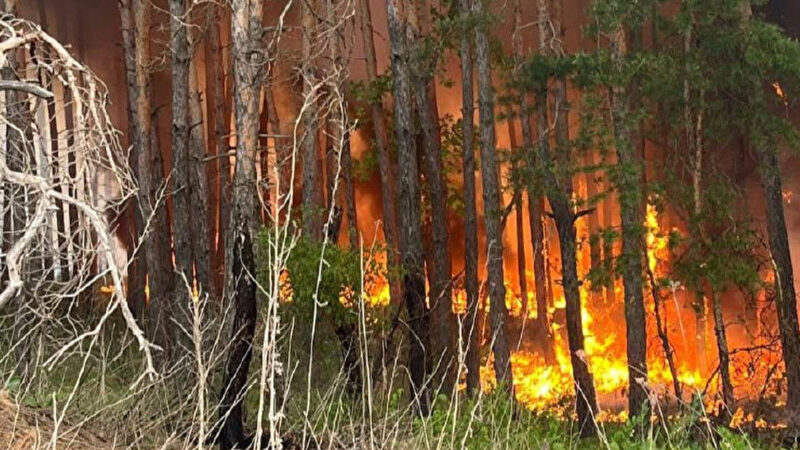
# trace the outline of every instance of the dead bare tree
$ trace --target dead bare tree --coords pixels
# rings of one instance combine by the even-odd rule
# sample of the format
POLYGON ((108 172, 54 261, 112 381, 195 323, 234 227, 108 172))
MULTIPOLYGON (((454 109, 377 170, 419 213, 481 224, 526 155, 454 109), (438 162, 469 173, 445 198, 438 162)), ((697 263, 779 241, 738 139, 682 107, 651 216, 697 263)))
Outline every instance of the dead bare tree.
POLYGON ((105 87, 86 66, 75 59, 63 45, 34 23, 5 14, 0 20, 0 67, 6 80, 16 81, 0 85, 3 112, 0 116, 1 139, 5 157, 0 159, 0 180, 4 192, 24 193, 4 196, 2 215, 12 214, 13 221, 4 221, 2 229, 7 282, 0 291, 0 310, 26 297, 27 307, 40 312, 41 321, 49 314, 59 314, 59 307, 81 300, 81 294, 99 283, 110 283, 112 296, 103 314, 89 329, 79 331, 45 359, 43 367, 50 367, 85 340, 94 340, 113 312, 120 311, 128 328, 135 337, 145 356, 145 374, 156 374, 150 345, 129 308, 124 288, 127 257, 119 257, 112 224, 123 211, 124 204, 134 196, 137 188, 125 153, 119 143, 119 133, 113 127, 106 109, 108 100, 105 87), (57 165, 51 142, 47 137, 48 127, 32 126, 31 116, 19 116, 21 104, 40 114, 47 114, 47 99, 61 103, 70 101, 73 126, 61 131, 57 165), (52 91, 23 76, 23 69, 50 73, 52 91), (64 214, 74 208, 75 218, 61 236, 55 222, 55 214, 64 214), (22 68, 22 50, 33 46, 46 50, 50 58, 28 58, 22 68), (55 276, 66 259, 70 267, 70 277, 55 276), (76 163, 75 170, 63 170, 70 159, 76 163), (60 176, 51 176, 55 169, 60 176))

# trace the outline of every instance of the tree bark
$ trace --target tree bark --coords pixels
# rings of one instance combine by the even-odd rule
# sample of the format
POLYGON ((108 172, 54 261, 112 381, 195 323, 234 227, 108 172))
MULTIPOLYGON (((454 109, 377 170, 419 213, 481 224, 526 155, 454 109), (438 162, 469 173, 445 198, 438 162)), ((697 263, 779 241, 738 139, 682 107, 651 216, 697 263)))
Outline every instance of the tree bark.
MULTIPOLYGON (((447 190, 442 168, 441 149, 441 142, 433 81, 433 68, 437 64, 419 52, 412 54, 411 74, 412 88, 422 140, 424 159, 424 172, 431 204, 431 232, 432 264, 429 270, 430 285, 429 292, 431 315, 431 362, 436 367, 435 380, 442 383, 442 391, 448 395, 455 385, 455 359, 452 340, 453 336, 452 327, 454 319, 452 312, 451 266, 448 230, 447 190)), ((422 47, 422 37, 416 2, 413 2, 407 13, 409 20, 409 49, 417 49, 422 47)))
POLYGON ((479 297, 478 274, 478 243, 476 193, 474 135, 474 93, 472 49, 468 23, 471 13, 473 0, 459 0, 461 19, 464 23, 461 35, 460 49, 462 85, 462 140, 465 214, 464 218, 465 240, 465 269, 466 313, 464 323, 463 341, 466 348, 466 387, 468 395, 474 395, 480 388, 480 344, 478 338, 478 326, 477 321, 479 297))
MULTIPOLYGON (((526 188, 528 196, 528 215, 531 238, 533 260, 534 284, 537 314, 537 326, 541 330, 542 346, 545 359, 548 364, 556 363, 553 345, 553 338, 548 315, 548 295, 547 268, 545 255, 544 228, 542 220, 544 209, 544 198, 532 178, 526 181, 526 188)), ((526 164, 530 167, 535 167, 538 159, 535 150, 527 93, 521 92, 519 98, 522 139, 523 145, 527 153, 526 164)), ((515 70, 520 70, 523 56, 523 43, 521 31, 522 25, 522 13, 519 0, 514 1, 514 23, 513 50, 515 62, 515 70)))
MULTIPOLYGON (((475 43, 478 80, 480 134, 481 146, 481 168, 487 244, 487 258, 490 305, 490 320, 492 327, 492 345, 495 375, 498 383, 504 383, 509 392, 513 392, 510 354, 506 329, 507 311, 505 303, 505 294, 503 260, 503 247, 501 225, 501 198, 495 138, 494 100, 489 50, 488 26, 483 22, 475 28, 475 43)), ((475 12, 481 16, 487 13, 485 0, 476 0, 474 4, 475 12)))
POLYGON ((147 281, 149 293, 146 330, 148 338, 164 349, 164 358, 169 359, 171 352, 171 339, 169 331, 170 314, 168 297, 172 289, 172 281, 171 246, 169 242, 169 228, 158 220, 166 217, 165 206, 156 204, 156 193, 161 176, 154 172, 161 170, 160 164, 155 164, 156 160, 160 162, 160 152, 158 147, 153 145, 153 130, 151 112, 151 77, 149 72, 150 56, 150 13, 149 3, 145 0, 130 0, 134 18, 135 84, 130 101, 135 105, 133 147, 139 169, 139 188, 138 205, 145 223, 151 222, 151 228, 141 228, 139 237, 144 242, 143 251, 148 273, 147 281))
MULTIPOLYGON (((370 102, 369 107, 378 155, 378 163, 381 180, 382 208, 382 222, 387 254, 387 271, 391 272, 400 265, 397 231, 397 217, 395 205, 396 192, 395 177, 388 145, 384 109, 380 99, 376 98, 370 102)), ((360 0, 361 25, 366 61, 367 78, 372 84, 378 79, 377 60, 373 35, 372 19, 369 0, 360 0)), ((395 280, 389 279, 391 304, 398 308, 402 301, 401 285, 395 280)))
MULTIPOLYGON (((189 85, 190 62, 188 34, 185 24, 186 18, 185 0, 169 0, 170 24, 170 45, 172 56, 172 116, 171 139, 172 165, 172 223, 175 257, 176 283, 174 284, 173 319, 186 326, 189 316, 190 297, 181 278, 185 276, 191 286, 194 282, 194 272, 191 225, 192 220, 191 201, 191 189, 189 178, 189 85)), ((184 337, 180 326, 169 326, 174 335, 173 339, 178 340, 184 337)))
MULTIPOLYGON (((798 327, 797 298, 794 283, 792 262, 784 211, 781 173, 779 163, 779 151, 772 142, 760 142, 755 145, 759 160, 759 171, 765 199, 768 238, 775 279, 777 295, 776 303, 783 358, 785 366, 787 383, 787 404, 792 411, 800 411, 800 331, 798 327)), ((743 25, 747 24, 753 14, 750 2, 744 2, 742 10, 743 25)), ((750 130, 756 137, 761 130, 750 130)), ((756 80, 754 89, 762 89, 756 80)))
MULTIPOLYGON (((514 187, 514 192, 513 203, 515 218, 515 233, 517 248, 517 268, 518 282, 521 305, 521 317, 524 325, 527 319, 529 309, 528 300, 525 248, 524 231, 524 215, 522 189, 521 182, 516 179, 514 187)), ((527 150, 519 148, 516 132, 515 120, 512 113, 507 121, 511 151, 515 153, 527 150)), ((515 156, 512 156, 513 160, 512 167, 512 176, 516 178, 520 177, 520 165, 515 156)), ((523 325, 517 347, 521 343, 524 327, 523 325)))
MULTIPOLYGON (((539 136, 538 149, 539 163, 544 170, 546 191, 558 233, 561 252, 562 282, 566 306, 566 319, 568 342, 576 394, 576 409, 580 433, 582 437, 594 436, 597 432, 594 418, 597 408, 596 395, 587 354, 585 353, 577 259, 575 215, 571 199, 572 191, 572 180, 569 175, 558 177, 555 173, 566 173, 566 171, 557 171, 554 166, 568 164, 570 145, 568 122, 568 109, 566 103, 566 81, 562 78, 556 80, 555 96, 556 132, 557 154, 553 156, 550 149, 549 138, 549 112, 546 85, 539 87, 537 121, 539 136)), ((548 24, 552 24, 545 0, 538 0, 540 52, 545 53, 550 31, 548 24)), ((554 25, 552 29, 560 33, 560 25, 554 25)))
POLYGON ((303 159, 303 186, 302 190, 303 220, 302 230, 304 235, 316 240, 322 240, 324 218, 324 196, 320 177, 322 176, 319 158, 318 139, 318 129, 319 125, 317 99, 318 91, 316 76, 316 66, 313 60, 316 21, 312 8, 317 5, 315 0, 309 0, 302 3, 302 22, 303 26, 302 49, 302 66, 304 113, 302 120, 304 130, 302 137, 303 159))
POLYGON ((733 387, 731 382, 730 369, 730 359, 726 334, 720 294, 712 288, 712 306, 714 321, 714 327, 718 353, 720 379, 722 386, 722 396, 723 402, 720 414, 723 417, 730 419, 734 410, 735 402, 733 387))
POLYGON ((257 306, 255 281, 252 277, 256 270, 252 247, 259 221, 258 216, 256 166, 259 124, 259 98, 261 73, 267 57, 261 42, 263 4, 262 0, 232 0, 231 30, 233 45, 235 94, 234 99, 237 142, 235 175, 231 203, 231 213, 226 242, 226 261, 231 261, 226 268, 225 301, 233 305, 234 313, 230 352, 226 364, 219 409, 219 415, 221 424, 219 441, 222 449, 245 448, 250 444, 244 432, 242 402, 247 386, 247 375, 251 361, 257 306))
MULTIPOLYGON (((646 351, 647 339, 642 277, 644 253, 643 247, 641 202, 642 194, 639 184, 641 180, 641 163, 634 147, 634 141, 628 124, 629 118, 626 88, 619 86, 612 86, 610 90, 611 109, 618 164, 616 179, 619 196, 622 231, 622 251, 621 258, 623 277, 629 381, 629 417, 633 419, 649 409, 649 396, 647 390, 647 374, 646 351)), ((622 66, 625 53, 625 32, 619 28, 611 42, 611 52, 612 60, 617 66, 622 66)))
MULTIPOLYGON (((127 108, 128 118, 128 139, 131 146, 130 162, 133 173, 138 181, 141 177, 137 154, 137 150, 134 146, 134 139, 137 134, 136 125, 136 72, 135 27, 132 6, 132 0, 121 0, 119 4, 123 42, 123 52, 126 69, 126 82, 128 98, 127 108)), ((143 317, 146 303, 145 292, 147 276, 146 258, 136 257, 129 270, 128 283, 131 308, 138 319, 143 317)), ((144 227, 144 218, 140 207, 135 200, 129 208, 133 217, 133 237, 132 242, 134 246, 138 245, 138 237, 144 227)), ((40 7, 44 12, 44 6, 40 0, 40 7)), ((58 215, 63 220, 63 213, 58 215)), ((65 275, 69 277, 68 270, 65 275)), ((54 142, 57 146, 57 138, 54 142)), ((58 161, 58 157, 53 158, 58 161)))
POLYGON ((221 296, 224 283, 225 251, 225 239, 227 235, 227 223, 230 217, 231 181, 231 169, 230 158, 227 154, 229 149, 229 129, 226 125, 230 115, 228 110, 225 106, 225 67, 223 63, 223 54, 224 50, 220 37, 220 27, 223 17, 223 11, 220 6, 213 4, 209 6, 209 21, 208 44, 210 48, 207 64, 207 80, 213 80, 213 101, 213 105, 215 154, 217 159, 219 177, 217 213, 217 227, 215 259, 213 274, 217 288, 216 295, 221 296))
POLYGON ((762 187, 764 192, 769 246, 774 269, 777 295, 776 302, 783 357, 786 368, 787 390, 788 397, 787 404, 796 409, 800 409, 800 333, 798 326, 797 304, 790 250, 783 205, 782 186, 777 150, 760 146, 756 148, 759 156, 759 169, 762 187))
MULTIPOLYGON (((683 83, 683 100, 684 104, 683 113, 685 137, 687 150, 694 157, 691 161, 692 174, 693 216, 692 225, 695 233, 699 233, 699 222, 702 211, 702 195, 701 191, 702 181, 702 144, 698 139, 698 135, 695 131, 695 122, 691 104, 691 88, 688 77, 688 60, 693 38, 693 23, 690 19, 689 27, 684 33, 683 48, 684 56, 687 61, 683 83)), ((703 374, 707 372, 706 353, 707 342, 706 333, 706 308, 704 294, 699 288, 694 294, 694 305, 696 328, 695 344, 697 365, 703 374)))
POLYGON ((425 278, 423 266, 422 239, 420 220, 420 196, 415 131, 412 124, 412 109, 411 84, 409 70, 409 55, 405 17, 401 0, 390 0, 386 2, 389 23, 390 53, 393 81, 395 126, 398 155, 399 178, 398 191, 399 212, 398 221, 403 274, 403 298, 408 312, 409 328, 409 366, 413 399, 419 413, 425 415, 429 412, 429 400, 425 384, 427 376, 428 312, 425 303, 425 278))
POLYGON ((198 87, 196 67, 193 63, 190 68, 189 95, 189 116, 190 120, 189 149, 189 156, 187 162, 189 174, 190 204, 193 218, 190 222, 192 253, 195 268, 197 289, 200 294, 216 292, 212 275, 211 256, 212 249, 209 229, 210 216, 208 205, 208 182, 206 166, 207 148, 203 128, 204 122, 201 103, 201 94, 198 87))

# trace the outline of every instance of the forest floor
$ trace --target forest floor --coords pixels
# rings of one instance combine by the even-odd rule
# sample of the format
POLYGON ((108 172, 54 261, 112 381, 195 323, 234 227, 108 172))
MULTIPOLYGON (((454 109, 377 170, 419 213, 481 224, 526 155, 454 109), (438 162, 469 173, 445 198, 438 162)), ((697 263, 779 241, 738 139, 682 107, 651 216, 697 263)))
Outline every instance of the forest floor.
POLYGON ((90 430, 85 423, 76 424, 60 420, 54 420, 52 412, 48 413, 44 410, 16 403, 7 391, 0 391, 0 448, 11 450, 23 450, 43 448, 74 449, 108 449, 114 446, 90 430), (57 440, 53 443, 53 436, 57 436, 57 440))

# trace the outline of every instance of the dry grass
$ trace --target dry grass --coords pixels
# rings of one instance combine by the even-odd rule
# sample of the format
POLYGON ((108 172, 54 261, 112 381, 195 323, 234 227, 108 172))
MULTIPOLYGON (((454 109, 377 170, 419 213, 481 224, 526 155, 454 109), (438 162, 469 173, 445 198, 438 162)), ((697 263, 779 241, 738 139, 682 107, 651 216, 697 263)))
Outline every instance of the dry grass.
POLYGON ((0 391, 0 448, 12 450, 22 450, 46 448, 73 449, 109 449, 117 447, 95 432, 90 431, 90 425, 85 423, 74 425, 62 421, 57 431, 55 422, 47 411, 29 407, 16 402, 14 398, 5 391, 0 391), (53 436, 57 436, 56 442, 53 442, 53 436))

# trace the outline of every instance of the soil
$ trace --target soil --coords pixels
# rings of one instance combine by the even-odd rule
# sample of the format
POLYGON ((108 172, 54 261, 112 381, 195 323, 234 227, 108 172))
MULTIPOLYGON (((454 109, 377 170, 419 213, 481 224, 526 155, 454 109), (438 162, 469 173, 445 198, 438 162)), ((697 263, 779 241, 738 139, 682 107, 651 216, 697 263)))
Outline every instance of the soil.
POLYGON ((20 450, 53 448, 53 435, 57 435, 55 448, 62 449, 84 450, 99 449, 111 449, 115 447, 100 436, 90 431, 92 425, 62 422, 58 427, 58 433, 53 433, 56 428, 51 411, 47 411, 33 408, 17 403, 12 396, 5 391, 0 391, 0 448, 12 450, 20 450))

